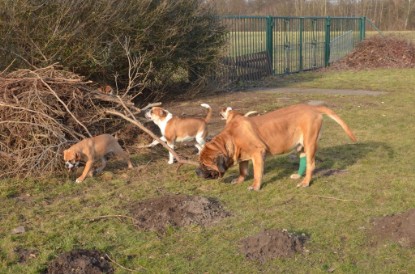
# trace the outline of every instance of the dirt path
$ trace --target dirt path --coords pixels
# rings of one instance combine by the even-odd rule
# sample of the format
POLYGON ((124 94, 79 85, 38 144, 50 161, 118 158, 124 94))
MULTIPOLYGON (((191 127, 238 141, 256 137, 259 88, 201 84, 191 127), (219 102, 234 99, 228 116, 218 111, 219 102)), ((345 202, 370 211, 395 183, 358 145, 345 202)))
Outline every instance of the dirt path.
POLYGON ((376 96, 386 94, 386 92, 378 91, 360 90, 338 89, 327 89, 307 88, 256 88, 258 89, 253 89, 249 91, 255 92, 276 93, 285 93, 308 94, 321 94, 328 95, 332 94, 339 95, 367 95, 376 96))

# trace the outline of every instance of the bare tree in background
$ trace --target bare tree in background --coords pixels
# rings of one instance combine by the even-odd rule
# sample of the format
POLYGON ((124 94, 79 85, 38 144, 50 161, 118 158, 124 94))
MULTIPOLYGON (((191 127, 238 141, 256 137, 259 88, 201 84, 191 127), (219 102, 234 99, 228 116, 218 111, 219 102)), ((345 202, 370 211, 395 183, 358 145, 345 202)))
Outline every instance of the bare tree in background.
POLYGON ((414 11, 414 6, 415 1, 413 0, 406 0, 407 6, 406 11, 407 11, 406 13, 404 25, 404 29, 407 30, 408 30, 408 26, 409 22, 411 16, 414 11))
POLYGON ((356 17, 365 16, 376 24, 376 26, 383 30, 415 30, 415 0, 208 0, 216 5, 219 14, 250 15, 293 16, 341 16, 356 17))

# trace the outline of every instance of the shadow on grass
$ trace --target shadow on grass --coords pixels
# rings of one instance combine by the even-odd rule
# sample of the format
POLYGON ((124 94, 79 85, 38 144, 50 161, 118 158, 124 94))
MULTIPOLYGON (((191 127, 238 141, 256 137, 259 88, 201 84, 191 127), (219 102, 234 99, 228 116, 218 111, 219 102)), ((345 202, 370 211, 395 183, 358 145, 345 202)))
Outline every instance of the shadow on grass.
MULTIPOLYGON (((368 142, 364 143, 360 143, 334 146, 318 149, 316 156, 316 167, 313 178, 317 176, 330 176, 347 171, 347 167, 354 165, 359 160, 365 158, 368 153, 381 149, 387 155, 386 157, 390 159, 394 158, 394 150, 388 145, 381 142, 368 142)), ((262 182, 262 187, 280 180, 288 178, 292 174, 297 172, 299 163, 295 162, 289 161, 287 156, 268 156, 265 162, 265 169, 264 174, 277 170, 278 171, 276 175, 270 178, 266 179, 262 182)), ((226 183, 230 183, 235 176, 234 173, 223 180, 226 183)), ((245 179, 248 180, 253 179, 252 163, 250 169, 250 175, 245 179)))
MULTIPOLYGON (((316 168, 314 172, 313 179, 317 176, 329 176, 347 171, 347 167, 354 165, 359 160, 365 158, 368 153, 375 151, 379 149, 383 150, 389 159, 394 158, 394 151, 390 146, 382 142, 368 142, 364 143, 360 143, 334 146, 318 149, 316 156, 316 168)), ((266 162, 265 173, 276 169, 280 169, 280 172, 271 178, 263 182, 262 186, 265 186, 270 183, 287 178, 292 174, 297 172, 298 167, 298 163, 292 163, 288 161, 286 157, 282 158, 276 158, 266 162)), ((312 178, 311 185, 313 182, 312 178)))

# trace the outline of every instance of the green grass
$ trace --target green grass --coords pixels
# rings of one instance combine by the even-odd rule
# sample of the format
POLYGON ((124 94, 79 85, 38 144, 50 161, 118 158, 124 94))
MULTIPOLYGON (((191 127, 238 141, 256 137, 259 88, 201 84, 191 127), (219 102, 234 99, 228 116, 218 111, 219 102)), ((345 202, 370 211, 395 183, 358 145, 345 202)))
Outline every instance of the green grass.
MULTIPOLYGON (((414 44, 415 42, 415 31, 382 31, 382 34, 385 35, 393 35, 399 37, 397 38, 406 39, 412 41, 414 44)), ((368 37, 380 34, 376 31, 367 31, 366 33, 366 37, 368 37)))
MULTIPOLYGON (((150 273, 324 273, 333 267, 336 273, 413 273, 415 269, 415 250, 403 248, 393 243, 373 246, 367 232, 373 217, 405 211, 415 206, 413 155, 415 103, 415 70, 385 70, 350 72, 314 72, 269 79, 265 85, 298 88, 343 89, 363 89, 388 92, 379 96, 358 96, 257 92, 247 92, 234 95, 226 94, 202 99, 206 101, 231 103, 235 108, 242 105, 262 111, 309 100, 324 100, 347 122, 358 138, 358 143, 352 144, 338 125, 329 119, 325 119, 319 146, 317 168, 346 169, 345 173, 329 176, 316 176, 308 189, 296 189, 296 183, 287 177, 296 169, 286 156, 269 157, 266 163, 263 187, 260 192, 249 192, 246 187, 253 182, 251 177, 241 185, 230 185, 224 182, 237 173, 237 167, 228 171, 224 180, 207 181, 197 178, 192 167, 185 166, 177 174, 175 168, 166 164, 167 154, 157 155, 146 153, 134 155, 134 162, 143 168, 126 172, 115 168, 114 163, 109 168, 113 173, 87 180, 82 184, 74 184, 64 175, 57 175, 51 178, 0 181, 0 273, 38 273, 45 269, 48 262, 62 252, 78 248, 95 248, 105 252, 124 267, 150 273), (196 226, 169 229, 165 235, 136 230, 128 219, 111 217, 95 220, 98 216, 115 215, 128 215, 127 206, 145 199, 171 193, 179 193, 215 197, 231 212, 232 216, 211 227, 203 228, 196 226), (274 259, 263 264, 246 260, 239 251, 238 242, 242 239, 270 228, 301 232, 311 235, 306 245, 307 253, 290 259, 274 259), (38 251, 37 257, 20 264, 14 250, 19 247, 38 251), (27 233, 12 235, 10 230, 21 225, 25 226, 27 233)), ((130 273, 120 267, 114 266, 117 273, 130 273)))

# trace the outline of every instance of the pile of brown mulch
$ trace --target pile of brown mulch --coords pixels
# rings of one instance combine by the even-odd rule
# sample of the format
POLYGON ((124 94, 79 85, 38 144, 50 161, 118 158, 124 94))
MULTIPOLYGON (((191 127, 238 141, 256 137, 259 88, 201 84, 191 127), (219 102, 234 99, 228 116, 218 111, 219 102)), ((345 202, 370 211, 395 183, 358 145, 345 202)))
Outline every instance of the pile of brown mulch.
POLYGON ((415 46, 411 41, 399 38, 395 36, 387 36, 385 37, 378 35, 366 39, 362 42, 349 54, 337 62, 331 64, 329 69, 354 69, 358 70, 380 68, 415 68, 415 46))
MULTIPOLYGON (((63 169, 62 151, 81 139, 103 133, 113 134, 123 128, 126 122, 122 119, 104 114, 104 109, 124 110, 118 98, 97 89, 97 85, 76 74, 52 66, 34 70, 19 70, 9 73, 0 73, 0 178, 15 177, 40 176, 63 169)), ((130 107, 134 107, 127 96, 122 100, 130 107)))

